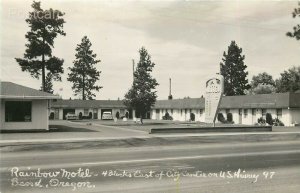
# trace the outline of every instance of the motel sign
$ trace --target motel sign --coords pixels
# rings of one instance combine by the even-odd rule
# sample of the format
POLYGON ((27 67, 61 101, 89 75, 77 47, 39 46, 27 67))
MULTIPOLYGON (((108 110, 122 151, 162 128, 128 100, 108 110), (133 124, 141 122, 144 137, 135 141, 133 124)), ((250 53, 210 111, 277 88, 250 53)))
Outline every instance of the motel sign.
POLYGON ((215 76, 206 81, 206 85, 205 102, 205 122, 208 123, 215 123, 216 116, 218 112, 218 110, 223 92, 224 92, 224 79, 222 75, 215 75, 215 76))

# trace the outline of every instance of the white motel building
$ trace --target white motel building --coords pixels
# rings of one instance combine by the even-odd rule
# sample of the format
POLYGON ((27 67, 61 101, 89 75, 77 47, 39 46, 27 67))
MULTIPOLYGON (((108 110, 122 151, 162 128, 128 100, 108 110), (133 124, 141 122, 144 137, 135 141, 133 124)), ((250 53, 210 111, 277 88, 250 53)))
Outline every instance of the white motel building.
MULTIPOLYGON (((239 96, 226 96, 222 97, 219 109, 219 113, 222 113, 225 118, 227 118, 227 114, 231 112, 234 123, 241 124, 252 125, 256 123, 258 118, 263 117, 265 120, 267 112, 271 114, 273 119, 277 118, 283 122, 285 126, 291 126, 300 123, 300 93, 276 93, 272 94, 247 95, 239 96)), ((205 122, 205 98, 187 98, 185 99, 159 100, 152 109, 151 116, 152 119, 161 119, 167 111, 172 116, 174 120, 185 121, 189 121, 191 112, 195 114, 195 121, 205 122)))
MULTIPOLYGON (((224 96, 221 101, 219 113, 222 113, 225 119, 228 113, 231 113, 235 124, 241 124, 252 125, 257 123, 257 119, 261 117, 265 118, 267 113, 271 114, 273 119, 277 118, 283 122, 285 126, 292 126, 300 123, 300 93, 276 93, 272 94, 249 95, 239 96, 224 96)), ((85 116, 89 115, 94 119, 101 119, 103 112, 110 111, 115 118, 118 112, 120 117, 127 115, 129 119, 135 117, 135 111, 126 109, 126 108, 121 100, 93 100, 89 101, 75 100, 58 100, 52 103, 50 113, 53 114, 54 119, 65 119, 66 113, 71 112, 77 115, 80 113, 85 116)), ((191 113, 195 114, 195 121, 205 122, 205 98, 186 98, 184 99, 158 100, 149 113, 148 112, 145 118, 156 120, 162 120, 162 117, 168 112, 173 118, 173 120, 180 121, 190 121, 191 113)))
MULTIPOLYGON (((127 109, 121 100, 63 100, 58 96, 43 92, 34 89, 9 82, 0 82, 0 126, 1 130, 26 129, 48 129, 49 118, 57 120, 65 119, 66 113, 73 113, 95 119, 102 119, 103 112, 110 112, 114 116, 133 118, 136 117, 135 111, 127 109)), ((257 119, 261 117, 265 118, 266 114, 270 113, 273 119, 278 118, 283 122, 285 126, 292 126, 300 123, 300 93, 277 93, 273 94, 248 95, 240 96, 223 96, 220 105, 220 111, 226 119, 227 114, 231 112, 234 124, 239 124, 252 125, 257 123, 257 119)), ((195 121, 204 122, 205 118, 205 98, 186 98, 182 99, 158 100, 151 110, 147 114, 145 118, 156 120, 161 120, 167 111, 176 121, 190 121, 192 112, 195 117, 195 121)))

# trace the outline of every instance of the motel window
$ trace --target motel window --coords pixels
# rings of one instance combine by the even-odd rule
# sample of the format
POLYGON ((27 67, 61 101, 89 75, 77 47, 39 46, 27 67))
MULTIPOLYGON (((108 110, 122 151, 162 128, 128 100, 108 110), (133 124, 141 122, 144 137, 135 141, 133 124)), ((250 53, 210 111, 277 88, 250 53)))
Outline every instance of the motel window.
POLYGON ((252 109, 252 114, 253 116, 256 115, 256 109, 252 109))
POLYGON ((171 114, 173 114, 173 109, 171 109, 171 114))
POLYGON ((242 109, 239 109, 239 115, 242 115, 242 109))
POLYGON ((84 109, 84 115, 88 115, 89 113, 89 109, 84 109))
POLYGON ((32 109, 32 102, 30 101, 6 101, 5 104, 5 121, 8 122, 31 122, 32 118, 31 119, 32 109))
POLYGON ((247 118, 248 114, 248 109, 244 109, 244 118, 247 118))
POLYGON ((182 117, 183 110, 181 108, 181 115, 182 117))
POLYGON ((265 118, 266 117, 266 113, 267 113, 266 109, 262 109, 262 117, 265 118))
POLYGON ((282 109, 276 109, 276 113, 278 118, 281 118, 282 116, 282 109))
POLYGON ((200 116, 204 115, 203 114, 203 109, 200 109, 200 116))

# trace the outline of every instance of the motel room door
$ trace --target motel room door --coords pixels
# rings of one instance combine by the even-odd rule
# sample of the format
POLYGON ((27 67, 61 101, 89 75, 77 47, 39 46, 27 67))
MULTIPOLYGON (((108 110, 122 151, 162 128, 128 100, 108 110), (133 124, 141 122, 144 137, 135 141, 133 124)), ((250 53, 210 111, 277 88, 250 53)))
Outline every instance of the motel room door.
POLYGON ((93 109, 93 119, 98 119, 98 109, 93 109))
POLYGON ((54 114, 54 119, 57 120, 59 119, 59 110, 60 109, 56 108, 54 114))
POLYGON ((256 123, 256 109, 252 109, 252 124, 256 123))
POLYGON ((156 109, 156 120, 159 120, 160 110, 158 109, 156 109))
POLYGON ((239 124, 242 124, 242 109, 239 109, 239 124))

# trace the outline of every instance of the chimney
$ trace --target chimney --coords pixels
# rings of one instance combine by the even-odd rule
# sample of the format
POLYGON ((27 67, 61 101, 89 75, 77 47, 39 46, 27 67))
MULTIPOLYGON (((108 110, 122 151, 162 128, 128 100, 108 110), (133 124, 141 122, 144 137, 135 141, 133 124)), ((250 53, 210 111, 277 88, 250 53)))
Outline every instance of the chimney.
POLYGON ((168 100, 172 100, 173 98, 171 92, 171 78, 169 78, 169 93, 168 100))

